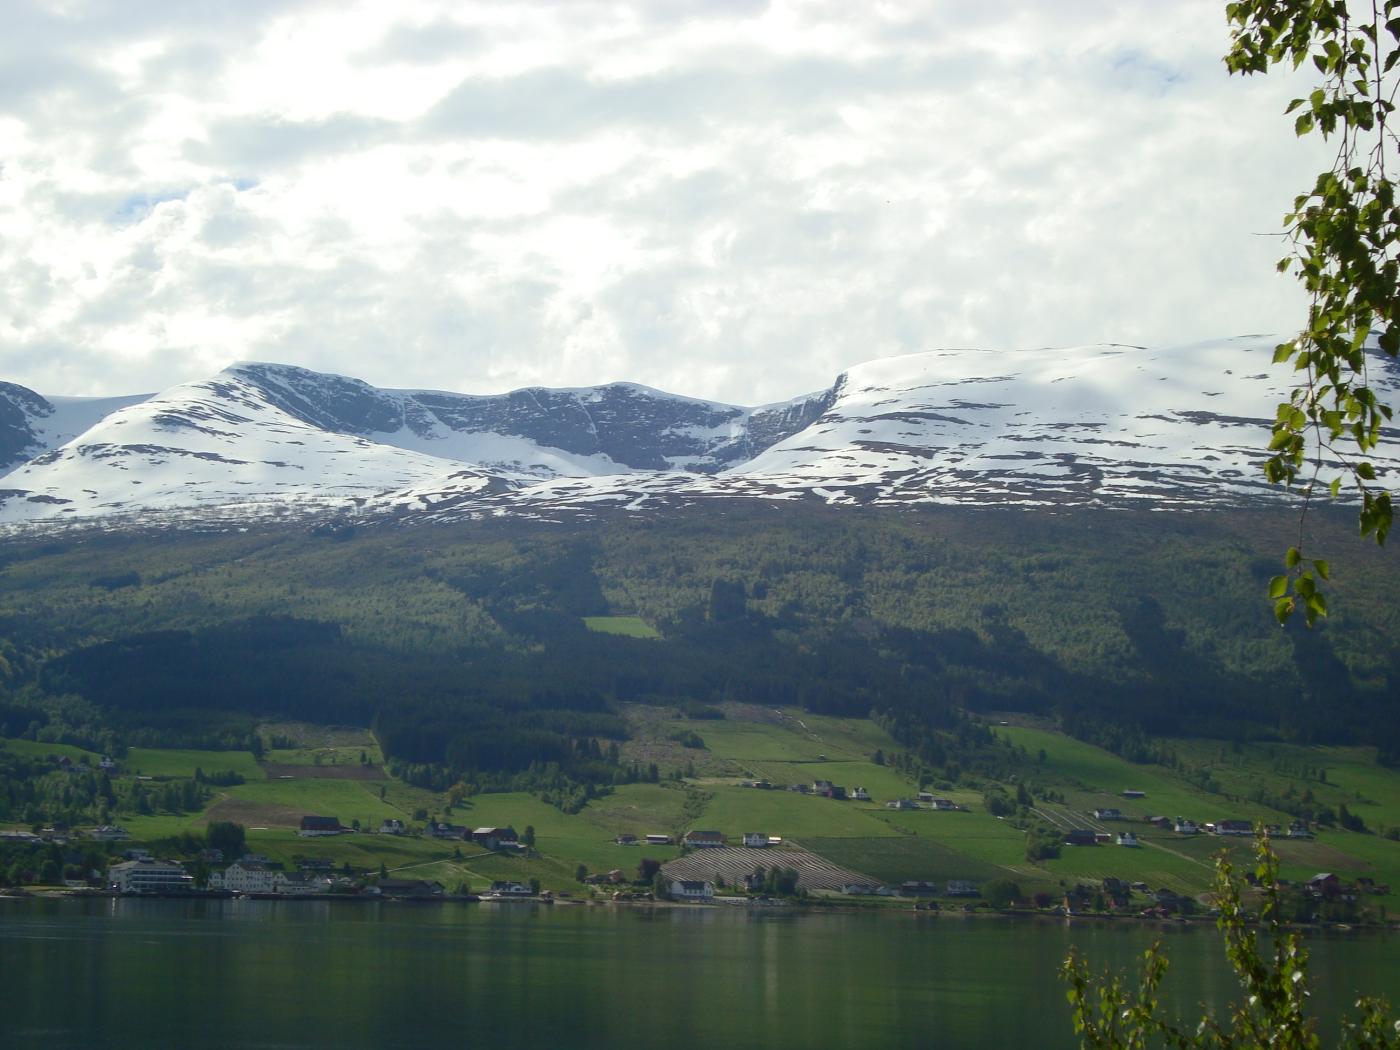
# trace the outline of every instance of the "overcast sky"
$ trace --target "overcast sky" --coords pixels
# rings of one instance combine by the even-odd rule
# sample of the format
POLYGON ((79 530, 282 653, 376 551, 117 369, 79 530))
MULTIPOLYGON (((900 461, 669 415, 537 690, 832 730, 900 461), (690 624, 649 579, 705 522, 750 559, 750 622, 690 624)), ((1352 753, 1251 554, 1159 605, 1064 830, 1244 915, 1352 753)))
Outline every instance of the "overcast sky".
POLYGON ((0 0, 0 377, 55 395, 147 391, 210 374, 237 359, 274 360, 357 376, 374 383, 487 393, 528 385, 584 385, 620 379, 750 405, 825 387, 842 368, 866 359, 949 346, 1020 348, 1108 341, 1160 345, 1297 327, 1304 306, 1292 280, 1274 274, 1281 214, 1326 162, 1319 146, 1296 141, 1282 108, 1301 86, 1282 77, 1228 78, 1220 59, 1228 44, 1222 0, 816 0, 715 0, 306 3, 253 0, 0 0))

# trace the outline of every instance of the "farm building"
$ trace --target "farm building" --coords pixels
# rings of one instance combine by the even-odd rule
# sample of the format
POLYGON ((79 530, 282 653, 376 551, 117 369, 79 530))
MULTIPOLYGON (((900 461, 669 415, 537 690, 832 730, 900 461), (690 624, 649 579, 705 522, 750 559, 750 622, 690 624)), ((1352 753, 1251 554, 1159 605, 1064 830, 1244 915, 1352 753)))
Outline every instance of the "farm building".
POLYGON ((706 830, 693 830, 685 834, 682 844, 694 848, 723 848, 726 843, 726 838, 720 831, 706 830))
POLYGON ((301 818, 298 834, 301 837, 311 837, 337 835, 349 830, 340 824, 338 818, 334 817, 308 815, 301 818))
POLYGON ((707 901, 712 900, 715 894, 715 888, 713 883, 707 881, 689 880, 672 880, 670 884, 670 894, 673 899, 693 901, 707 901))

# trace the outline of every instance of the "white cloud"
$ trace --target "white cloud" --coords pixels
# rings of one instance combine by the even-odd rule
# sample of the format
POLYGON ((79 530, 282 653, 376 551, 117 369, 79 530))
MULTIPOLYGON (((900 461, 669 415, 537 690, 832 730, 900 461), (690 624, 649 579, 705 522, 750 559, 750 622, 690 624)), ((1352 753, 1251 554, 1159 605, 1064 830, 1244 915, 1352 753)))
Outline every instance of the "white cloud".
POLYGON ((389 384, 486 392, 527 384, 579 385, 624 378, 689 394, 757 404, 825 386, 839 369, 864 359, 952 344, 1011 348, 1109 340, 1162 345, 1297 325, 1303 304, 1292 282, 1273 274, 1278 222, 1290 199, 1326 161, 1320 147, 1295 141, 1281 111, 1298 86, 1281 77, 1229 79, 1220 60, 1228 39, 1218 0, 866 4, 696 0, 639 3, 167 4, 16 6, 0 57, 0 376, 55 394, 159 388, 246 357, 287 361, 389 384))

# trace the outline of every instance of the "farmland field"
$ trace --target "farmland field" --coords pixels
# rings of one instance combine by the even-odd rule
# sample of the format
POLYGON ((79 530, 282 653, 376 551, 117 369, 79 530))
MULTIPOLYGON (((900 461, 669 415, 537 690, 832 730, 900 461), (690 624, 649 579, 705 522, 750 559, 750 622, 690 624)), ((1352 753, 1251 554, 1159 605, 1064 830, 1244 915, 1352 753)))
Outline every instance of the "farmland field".
POLYGON ((749 831, 756 831, 786 839, 825 835, 831 836, 878 837, 897 833, 876 818, 872 811, 853 804, 781 790, 762 790, 718 785, 694 826, 720 831, 733 838, 749 831))
POLYGON ((589 631, 613 634, 636 638, 660 639, 661 635, 638 616, 594 616, 581 618, 589 631))
POLYGON ((250 781, 266 779, 263 770, 251 752, 136 748, 131 748, 121 763, 121 772, 154 777, 193 777, 197 768, 208 774, 229 771, 236 772, 250 781))
POLYGON ((743 877, 761 868, 795 869, 798 874, 798 888, 805 890, 823 889, 838 890, 848 882, 868 882, 870 875, 838 866, 828 857, 797 848, 766 849, 760 848, 727 847, 699 849, 682 858, 665 864, 662 869, 667 878, 718 882, 721 878, 729 886, 739 885, 743 877))
POLYGON ((901 836, 896 838, 811 838, 802 840, 802 845, 842 866, 863 872, 883 882, 926 881, 941 883, 953 878, 980 881, 1014 875, 1012 870, 982 861, 924 837, 901 836))

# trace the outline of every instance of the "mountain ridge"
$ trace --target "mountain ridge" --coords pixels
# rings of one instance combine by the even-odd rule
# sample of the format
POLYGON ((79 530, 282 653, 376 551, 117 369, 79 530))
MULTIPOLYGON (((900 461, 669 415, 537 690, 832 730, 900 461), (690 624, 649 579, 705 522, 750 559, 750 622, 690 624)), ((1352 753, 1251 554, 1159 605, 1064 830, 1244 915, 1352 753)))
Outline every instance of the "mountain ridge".
MULTIPOLYGON (((845 371, 824 391, 751 408, 683 396, 625 382, 578 388, 530 387, 491 396, 377 387, 351 377, 269 362, 238 362, 215 375, 151 395, 89 400, 49 399, 16 384, 0 384, 0 478, 0 524, 207 514, 220 518, 349 513, 373 517, 578 513, 600 505, 639 509, 712 498, 815 499, 838 505, 1075 504, 1189 508, 1279 498, 1260 472, 1275 404, 1288 397, 1288 377, 1269 370, 1274 339, 1254 335, 1161 350, 1114 344, 1016 351, 940 349, 864 362, 845 371)), ((1400 390, 1400 371, 1388 358, 1376 384, 1383 394, 1400 390)), ((1375 460, 1382 481, 1400 469, 1393 455, 1375 460)))

